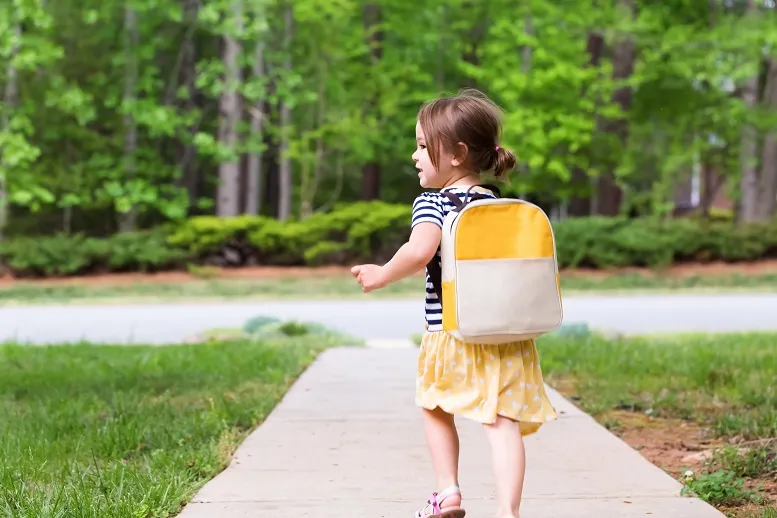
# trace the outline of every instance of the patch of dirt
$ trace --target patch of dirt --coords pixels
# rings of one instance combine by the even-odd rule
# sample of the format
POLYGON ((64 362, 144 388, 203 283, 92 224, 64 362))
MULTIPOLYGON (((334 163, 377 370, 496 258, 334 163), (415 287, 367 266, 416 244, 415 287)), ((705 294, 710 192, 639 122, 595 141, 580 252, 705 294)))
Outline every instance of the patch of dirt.
POLYGON ((762 518, 765 516, 772 516, 763 514, 764 512, 764 505, 760 504, 748 504, 742 506, 734 507, 722 506, 718 508, 726 516, 736 518, 762 518))
POLYGON ((652 418, 644 414, 625 411, 614 411, 606 413, 606 419, 618 423, 612 431, 646 458, 666 471, 676 478, 680 477, 688 470, 698 471, 709 457, 713 449, 724 445, 721 441, 706 438, 704 429, 693 423, 677 419, 652 418))
MULTIPOLYGON (((121 273, 39 279, 18 279, 8 276, 0 277, 0 287, 6 287, 16 284, 61 285, 115 285, 145 283, 159 283, 168 284, 188 282, 206 278, 219 279, 267 279, 350 276, 350 266, 304 267, 281 267, 261 266, 239 268, 206 268, 207 277, 183 271, 176 271, 153 273, 121 273)), ((777 273, 777 259, 745 263, 729 263, 679 264, 657 271, 646 268, 622 268, 607 270, 582 269, 563 269, 562 274, 567 277, 581 277, 600 278, 628 274, 677 278, 685 278, 695 276, 711 276, 752 275, 777 273)), ((424 275, 420 271, 417 276, 424 275)))
POLYGON ((727 516, 734 518, 761 518, 765 516, 773 516, 764 514, 764 508, 769 507, 777 509, 777 482, 766 480, 751 480, 747 479, 744 485, 744 489, 754 490, 759 492, 761 496, 765 498, 764 502, 746 504, 737 506, 720 506, 717 508, 727 516))
MULTIPOLYGON (((697 474, 706 472, 706 462, 711 458, 714 450, 729 444, 724 439, 710 439, 703 428, 694 423, 677 419, 652 418, 643 414, 625 411, 612 411, 596 418, 601 421, 616 423, 612 431, 651 462, 661 468, 676 479, 681 479, 688 469, 697 474)), ((720 508, 728 517, 741 518, 760 517, 765 505, 777 506, 777 478, 773 477, 764 479, 746 479, 745 488, 757 490, 767 501, 760 504, 748 504, 741 506, 720 508)))

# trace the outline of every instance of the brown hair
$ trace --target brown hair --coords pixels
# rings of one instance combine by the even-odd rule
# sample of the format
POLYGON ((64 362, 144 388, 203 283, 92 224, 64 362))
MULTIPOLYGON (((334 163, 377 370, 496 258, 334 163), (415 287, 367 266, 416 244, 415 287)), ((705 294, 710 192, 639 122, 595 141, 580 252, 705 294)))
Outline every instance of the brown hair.
POLYGON ((464 89, 454 96, 439 98, 425 103, 420 110, 418 119, 425 137, 430 159, 434 167, 438 169, 442 149, 456 154, 460 142, 467 146, 467 154, 464 165, 476 173, 493 172, 495 176, 501 177, 515 167, 516 159, 514 153, 502 147, 499 141, 501 133, 502 111, 494 102, 476 89, 464 89))

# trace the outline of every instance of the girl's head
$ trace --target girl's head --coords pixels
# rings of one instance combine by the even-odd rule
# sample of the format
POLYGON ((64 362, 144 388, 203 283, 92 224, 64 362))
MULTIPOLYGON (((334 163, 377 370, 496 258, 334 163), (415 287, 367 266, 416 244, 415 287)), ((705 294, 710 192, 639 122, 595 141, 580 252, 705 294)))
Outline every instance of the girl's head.
POLYGON ((501 110, 483 94, 475 90, 463 90, 456 96, 439 98, 423 105, 419 113, 416 129, 417 148, 412 157, 418 168, 421 186, 425 188, 443 188, 466 176, 490 172, 499 178, 515 167, 516 157, 512 152, 501 147, 499 140, 501 132, 501 110))

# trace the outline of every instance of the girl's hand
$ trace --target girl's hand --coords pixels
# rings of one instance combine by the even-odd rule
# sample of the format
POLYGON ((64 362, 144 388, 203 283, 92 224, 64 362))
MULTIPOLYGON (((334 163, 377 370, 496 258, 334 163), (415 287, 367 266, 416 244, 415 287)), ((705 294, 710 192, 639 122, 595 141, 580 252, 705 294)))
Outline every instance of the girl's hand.
POLYGON ((386 272, 383 267, 372 264, 354 266, 351 270, 351 272, 362 287, 364 293, 368 293, 374 290, 385 287, 388 283, 386 272))

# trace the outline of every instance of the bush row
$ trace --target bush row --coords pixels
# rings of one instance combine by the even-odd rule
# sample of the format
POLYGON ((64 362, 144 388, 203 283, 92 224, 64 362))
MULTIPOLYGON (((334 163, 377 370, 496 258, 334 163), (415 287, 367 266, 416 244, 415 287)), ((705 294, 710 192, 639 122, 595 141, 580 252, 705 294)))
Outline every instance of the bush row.
MULTIPOLYGON (((14 276, 61 276, 107 272, 150 271, 182 269, 192 264, 234 267, 258 265, 291 266, 347 265, 363 261, 380 263, 388 260, 409 235, 410 207, 379 202, 360 202, 340 205, 330 213, 314 215, 303 220, 283 222, 260 216, 243 216, 226 219, 214 217, 196 217, 180 224, 101 238, 76 235, 14 239, 0 243, 0 264, 14 276)), ((554 224, 559 263, 562 268, 589 267, 601 269, 629 266, 659 267, 679 262, 748 261, 777 256, 777 223, 753 224, 743 227, 724 221, 706 222, 689 218, 661 222, 648 219, 589 217, 565 220, 554 224)))
POLYGON ((554 225, 560 266, 564 268, 575 267, 589 267, 603 269, 630 266, 660 268, 676 263, 721 261, 728 262, 745 262, 777 257, 777 221, 740 226, 732 222, 715 221, 711 222, 688 218, 659 221, 652 219, 637 219, 590 217, 569 219, 554 225))
POLYGON ((156 229, 118 234, 107 238, 98 238, 79 235, 60 235, 49 237, 27 237, 0 242, 0 263, 5 271, 17 277, 40 277, 78 275, 111 272, 147 272, 182 269, 192 264, 231 267, 262 265, 286 266, 351 264, 355 261, 387 261, 407 237, 411 208, 404 205, 391 205, 380 202, 359 202, 337 206, 332 212, 313 215, 303 220, 282 222, 262 216, 242 216, 224 219, 211 216, 194 217, 181 224, 164 226, 156 229))

